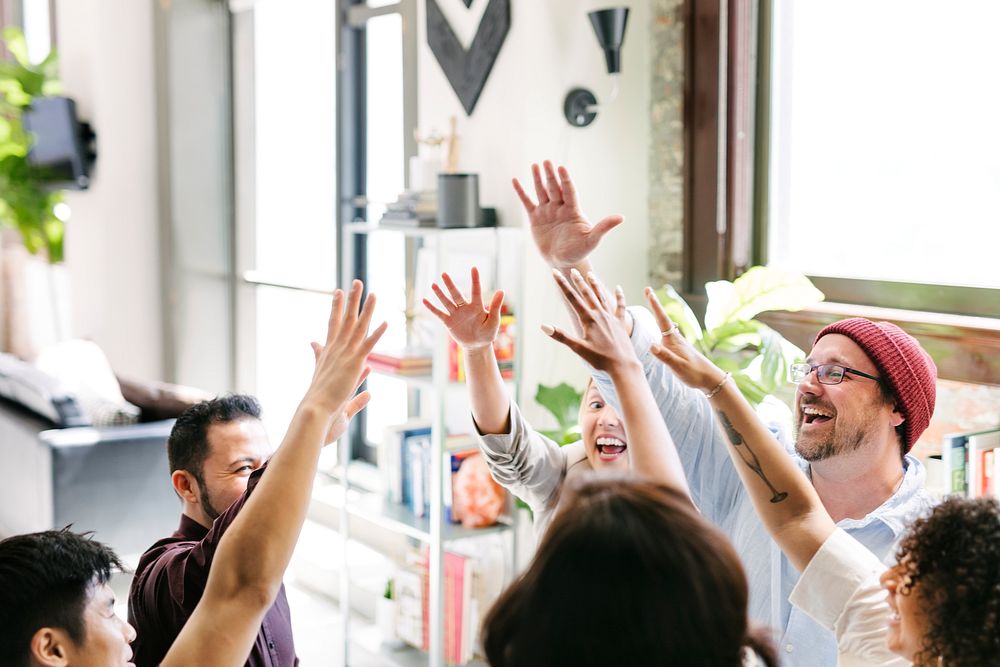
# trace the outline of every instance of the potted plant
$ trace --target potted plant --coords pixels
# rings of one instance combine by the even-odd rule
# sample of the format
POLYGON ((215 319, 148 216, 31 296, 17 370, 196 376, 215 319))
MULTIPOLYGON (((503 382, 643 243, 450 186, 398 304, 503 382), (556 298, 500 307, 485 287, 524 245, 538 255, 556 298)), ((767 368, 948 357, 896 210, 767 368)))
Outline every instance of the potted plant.
POLYGON ((25 130, 22 121, 23 114, 37 97, 52 95, 59 93, 61 85, 57 77, 57 54, 52 50, 44 60, 36 65, 30 62, 25 38, 18 28, 8 28, 3 31, 3 42, 15 60, 0 62, 0 224, 17 229, 28 251, 35 254, 44 248, 49 262, 55 264, 63 261, 64 222, 69 210, 62 203, 62 193, 45 187, 44 183, 35 178, 28 160, 28 155, 33 139, 25 130))

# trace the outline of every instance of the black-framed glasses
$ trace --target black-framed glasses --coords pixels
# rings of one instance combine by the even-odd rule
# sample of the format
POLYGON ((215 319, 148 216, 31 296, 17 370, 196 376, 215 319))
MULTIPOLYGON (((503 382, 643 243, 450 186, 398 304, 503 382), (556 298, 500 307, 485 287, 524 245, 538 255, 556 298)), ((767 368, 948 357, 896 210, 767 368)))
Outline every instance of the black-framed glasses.
POLYGON ((803 382, 812 371, 816 370, 818 383, 832 385, 841 383, 848 373, 880 382, 880 378, 849 367, 837 364, 825 364, 813 365, 806 363, 794 363, 789 368, 789 377, 792 382, 797 384, 803 382))

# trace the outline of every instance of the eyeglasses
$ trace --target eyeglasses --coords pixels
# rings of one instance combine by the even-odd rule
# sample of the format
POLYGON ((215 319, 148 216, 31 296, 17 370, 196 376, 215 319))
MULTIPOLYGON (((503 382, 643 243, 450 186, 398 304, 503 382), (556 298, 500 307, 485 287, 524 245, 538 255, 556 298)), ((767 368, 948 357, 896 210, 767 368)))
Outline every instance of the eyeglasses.
POLYGON ((836 364, 825 364, 813 365, 806 363, 796 363, 789 366, 789 377, 792 383, 802 383, 814 369, 817 373, 817 379, 820 384, 833 385, 841 383, 848 373, 877 381, 881 378, 848 367, 836 364))

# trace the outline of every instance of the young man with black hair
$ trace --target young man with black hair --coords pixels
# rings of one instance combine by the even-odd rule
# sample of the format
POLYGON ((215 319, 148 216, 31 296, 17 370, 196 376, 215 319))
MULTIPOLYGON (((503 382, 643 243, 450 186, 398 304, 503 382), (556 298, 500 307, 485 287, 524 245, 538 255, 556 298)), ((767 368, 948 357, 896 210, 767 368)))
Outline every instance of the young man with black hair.
POLYGON ((128 645, 136 636, 135 629, 115 614, 115 596, 108 584, 111 573, 123 567, 111 548, 65 529, 11 537, 0 542, 0 664, 11 667, 34 665, 104 665, 123 664, 130 660, 132 653, 128 645))

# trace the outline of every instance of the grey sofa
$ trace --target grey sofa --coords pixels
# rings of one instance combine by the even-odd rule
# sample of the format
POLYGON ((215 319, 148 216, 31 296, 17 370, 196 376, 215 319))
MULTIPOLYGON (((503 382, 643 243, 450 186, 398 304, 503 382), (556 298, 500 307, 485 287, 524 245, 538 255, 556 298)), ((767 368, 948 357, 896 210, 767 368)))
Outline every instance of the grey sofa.
POLYGON ((76 531, 94 531, 95 538, 113 547, 118 554, 127 558, 140 554, 156 540, 174 532, 180 516, 180 503, 170 484, 165 442, 173 425, 173 420, 104 428, 83 427, 54 429, 52 423, 15 404, 0 398, 0 537, 72 525, 76 531))

